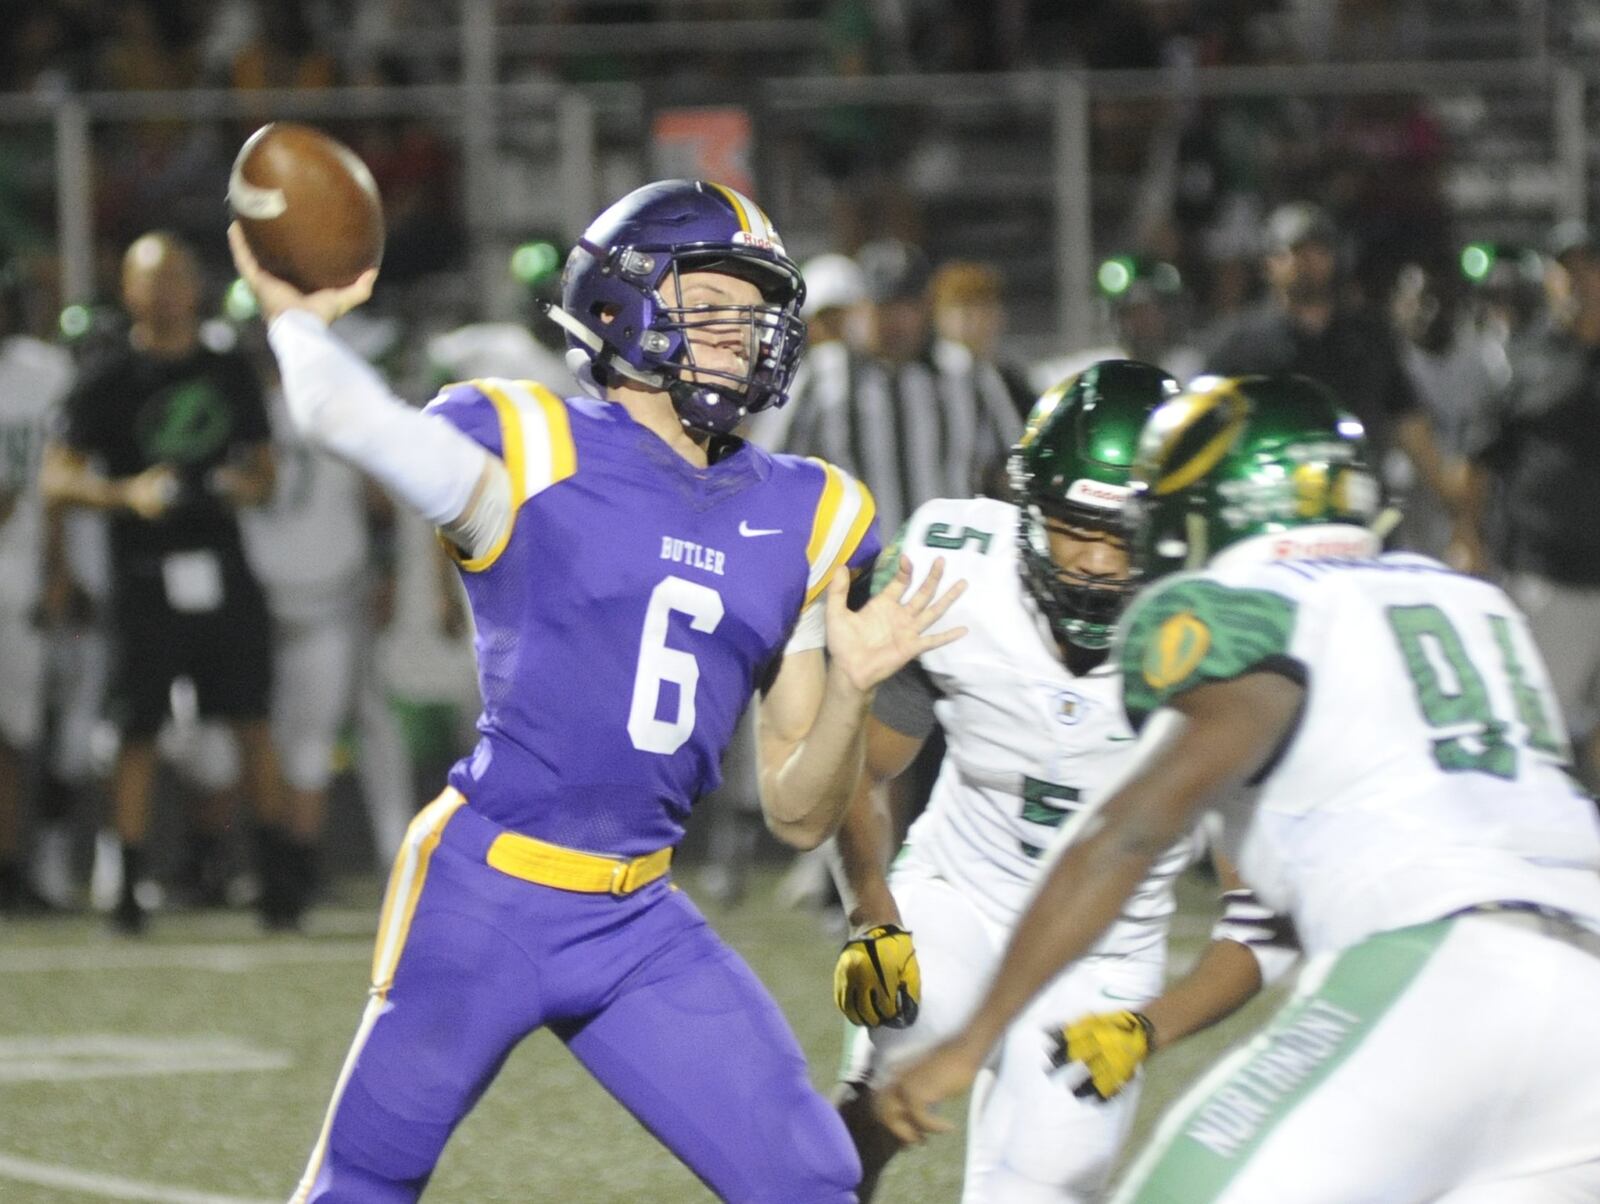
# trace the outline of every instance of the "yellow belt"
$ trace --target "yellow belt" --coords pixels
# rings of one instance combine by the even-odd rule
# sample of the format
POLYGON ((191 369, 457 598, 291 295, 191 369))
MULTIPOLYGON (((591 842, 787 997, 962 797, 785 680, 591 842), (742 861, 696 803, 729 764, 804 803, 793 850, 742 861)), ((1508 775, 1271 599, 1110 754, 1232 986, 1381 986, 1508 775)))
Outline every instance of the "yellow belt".
POLYGON ((507 830, 495 837, 485 858, 490 866, 513 877, 554 888, 583 893, 609 893, 620 897, 634 892, 664 876, 669 870, 672 854, 671 846, 631 860, 622 860, 570 849, 507 830))

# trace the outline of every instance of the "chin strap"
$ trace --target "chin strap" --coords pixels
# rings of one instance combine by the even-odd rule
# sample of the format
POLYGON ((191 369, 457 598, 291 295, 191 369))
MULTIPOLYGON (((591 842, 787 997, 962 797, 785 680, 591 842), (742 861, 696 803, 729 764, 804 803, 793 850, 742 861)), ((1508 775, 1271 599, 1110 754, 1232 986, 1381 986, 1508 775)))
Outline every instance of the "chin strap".
MULTIPOLYGON (((668 394, 684 426, 692 430, 708 429, 714 434, 727 433, 716 429, 698 427, 682 414, 685 410, 699 404, 698 386, 677 376, 666 373, 646 373, 634 368, 623 360, 592 330, 559 306, 545 302, 544 311, 550 319, 590 350, 569 347, 565 362, 585 391, 596 397, 603 397, 603 390, 594 374, 597 364, 605 371, 668 394)), ((747 410, 737 406, 739 412, 735 424, 746 416, 747 410)))
POLYGON ((1395 530, 1404 517, 1403 513, 1398 507, 1390 506, 1380 512, 1368 527, 1381 543, 1395 530))
POLYGON ((597 334, 559 306, 546 303, 544 313, 555 323, 589 349, 588 354, 577 348, 568 350, 568 367, 578 374, 581 383, 585 378, 579 369, 573 367, 573 356, 581 356, 585 362, 588 382, 598 389, 593 370, 595 364, 600 364, 605 370, 657 390, 670 392, 672 383, 664 374, 641 372, 619 358, 597 334))
POLYGON ((1194 571, 1203 568, 1209 556, 1209 542, 1207 536, 1207 526, 1205 518, 1198 513, 1190 512, 1186 517, 1186 534, 1187 554, 1184 567, 1185 571, 1194 571))

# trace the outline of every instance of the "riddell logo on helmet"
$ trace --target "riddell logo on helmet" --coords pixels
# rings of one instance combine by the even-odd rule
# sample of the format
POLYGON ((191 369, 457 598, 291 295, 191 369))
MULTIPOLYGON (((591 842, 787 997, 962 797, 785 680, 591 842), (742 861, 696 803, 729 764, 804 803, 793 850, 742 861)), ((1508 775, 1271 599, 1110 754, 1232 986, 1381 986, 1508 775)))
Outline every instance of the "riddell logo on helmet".
POLYGON ((783 246, 775 233, 770 237, 758 233, 741 230, 733 235, 731 241, 737 245, 750 246, 769 251, 776 251, 781 254, 785 252, 783 246))
POLYGON ((1132 492, 1128 487, 1100 482, 1085 478, 1081 478, 1074 481, 1068 490, 1066 497, 1067 501, 1098 507, 1113 508, 1120 508, 1132 492))

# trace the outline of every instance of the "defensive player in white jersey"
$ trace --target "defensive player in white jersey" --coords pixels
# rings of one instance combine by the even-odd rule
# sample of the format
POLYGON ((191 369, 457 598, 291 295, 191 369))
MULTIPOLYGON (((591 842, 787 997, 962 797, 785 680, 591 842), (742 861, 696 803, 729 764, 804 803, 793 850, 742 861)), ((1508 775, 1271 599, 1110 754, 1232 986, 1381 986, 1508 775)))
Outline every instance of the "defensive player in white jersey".
MULTIPOLYGON (((44 556, 44 513, 37 485, 42 450, 56 417, 56 408, 72 380, 71 362, 65 352, 30 336, 14 332, 0 340, 0 911, 34 901, 21 866, 21 755, 38 743, 42 725, 45 640, 37 624, 44 556)), ((8 301, 0 297, 0 331, 9 324, 8 301)))
POLYGON ((1378 503, 1360 426, 1308 379, 1204 378, 1155 413, 1142 435, 1129 508, 1135 566, 1151 584, 1121 621, 1118 661, 1129 719, 1142 730, 1138 769, 1106 802, 1083 818, 1016 929, 1000 968, 966 1026, 878 1093, 883 1120, 908 1141, 945 1126, 931 1107, 968 1086, 1013 1019, 1066 965, 1090 952, 1160 856, 1206 806, 1223 806, 1225 845, 1264 900, 1292 914, 1309 957, 1297 992, 1265 1034, 1224 1062, 1176 1108, 1116 1199, 1139 1202, 1552 1204, 1600 1199, 1600 908, 1600 821, 1571 778, 1570 746, 1524 618, 1501 590, 1417 555, 1381 555, 1370 527, 1378 503))
MULTIPOLYGON (((279 389, 269 390, 269 410, 281 472, 273 503, 243 517, 242 528, 251 562, 263 584, 274 623, 274 689, 272 721, 286 788, 289 823, 304 858, 320 837, 338 737, 348 718, 355 718, 360 740, 360 780, 380 861, 394 856, 414 809, 404 742, 372 671, 369 632, 374 616, 371 525, 393 517, 388 500, 348 464, 317 454, 293 428, 279 389)), ((309 864, 295 867, 301 894, 309 892, 316 876, 309 864)))
MULTIPOLYGON (((850 890, 853 931, 836 968, 836 1000, 851 1022, 840 1103, 865 1167, 863 1200, 899 1144, 871 1113, 871 1086, 884 1071, 949 1035, 965 1020, 1038 878, 1059 824, 1111 788, 1129 767, 1135 737, 1123 714, 1120 683, 1107 657, 1111 628, 1131 590, 1120 513, 1139 432, 1150 412, 1179 391, 1172 377, 1150 365, 1114 359, 1093 365, 1042 397, 1011 460, 1016 504, 986 498, 933 500, 916 510, 897 543, 920 577, 939 556, 968 589, 957 605, 967 638, 924 655, 880 688, 868 729, 867 768, 838 844, 850 890), (949 747, 930 801, 886 879, 891 825, 874 789, 906 770, 937 723, 949 747)), ((964 1200, 1018 1203, 1091 1199, 1102 1189, 1137 1107, 1137 1089, 1115 1092, 1134 1072, 1157 1025, 1165 1043, 1192 1029, 1183 997, 1145 1008, 1161 989, 1172 877, 1186 864, 1187 843, 1179 840, 1157 862, 1087 961, 1054 981, 990 1056, 973 1108, 964 1200), (1097 1066, 1095 1045, 1127 1067, 1109 1103, 1081 1097, 1049 1077, 1048 1026, 1087 1014, 1097 1019, 1075 1036, 1070 1057, 1097 1066), (1130 1026, 1138 1049, 1128 1058, 1118 1025, 1130 1026)), ((1253 958, 1237 946, 1224 955, 1241 983, 1224 995, 1241 1003, 1261 982, 1253 958)), ((1216 1018, 1205 1000, 1193 1024, 1216 1018)))

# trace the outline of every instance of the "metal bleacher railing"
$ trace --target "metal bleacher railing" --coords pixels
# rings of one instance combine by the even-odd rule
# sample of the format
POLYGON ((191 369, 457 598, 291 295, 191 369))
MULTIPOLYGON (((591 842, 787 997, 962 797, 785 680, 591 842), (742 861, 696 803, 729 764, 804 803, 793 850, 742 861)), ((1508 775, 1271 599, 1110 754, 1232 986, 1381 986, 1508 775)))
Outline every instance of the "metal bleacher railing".
MULTIPOLYGON (((1475 61, 1240 67, 1150 72, 1035 72, 953 76, 797 77, 679 85, 686 102, 667 85, 508 82, 503 58, 524 34, 496 27, 493 4, 469 0, 456 39, 457 82, 416 86, 341 88, 316 91, 0 94, 0 140, 26 132, 51 149, 54 228, 62 300, 86 298, 95 286, 98 149, 127 129, 155 124, 235 130, 269 117, 344 123, 389 119, 432 126, 455 152, 475 303, 490 314, 509 305, 499 285, 506 252, 534 219, 572 235, 606 198, 652 175, 649 119, 659 105, 727 98, 750 112, 756 134, 753 163, 762 196, 801 253, 822 249, 830 237, 821 200, 831 186, 813 151, 822 123, 841 106, 876 114, 940 240, 936 253, 987 255, 1005 268, 1018 340, 1087 342, 1097 334, 1092 282, 1098 254, 1125 247, 1130 213, 1151 190, 1136 177, 1158 172, 1163 134, 1207 104, 1300 105, 1312 137, 1350 97, 1404 94, 1424 97, 1448 136, 1442 187, 1463 237, 1525 238, 1557 219, 1586 217, 1594 181, 1586 123, 1594 92, 1583 68, 1542 54, 1475 61), (1140 127, 1149 144, 1107 160, 1096 113, 1132 102, 1157 115, 1140 127)), ((747 24, 751 37, 772 35, 747 24)))

